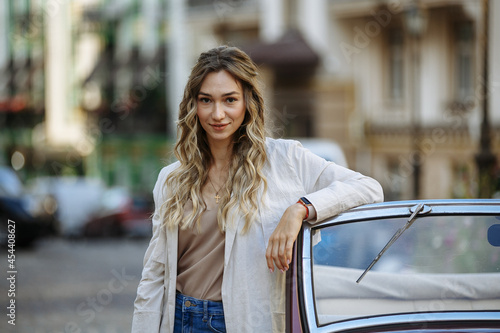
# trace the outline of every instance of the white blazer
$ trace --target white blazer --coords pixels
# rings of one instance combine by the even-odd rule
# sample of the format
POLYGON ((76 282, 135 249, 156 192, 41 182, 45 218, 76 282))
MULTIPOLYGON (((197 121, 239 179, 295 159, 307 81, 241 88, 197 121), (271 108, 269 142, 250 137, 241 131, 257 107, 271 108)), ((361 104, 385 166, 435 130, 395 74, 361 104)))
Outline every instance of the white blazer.
MULTIPOLYGON (((311 153, 296 141, 267 139, 266 148, 268 161, 263 170, 268 182, 268 190, 264 199, 265 205, 259 208, 258 217, 251 229, 243 234, 244 219, 235 212, 235 226, 226 230, 222 294, 227 332, 285 332, 285 275, 277 270, 272 274, 267 267, 265 255, 268 240, 287 207, 297 202, 300 197, 305 196, 315 207, 317 215, 316 221, 320 221, 359 205, 383 201, 383 193, 380 184, 373 179, 325 160, 311 153)), ((158 209, 164 201, 163 185, 168 174, 178 166, 179 161, 162 169, 153 192, 156 209, 153 218, 153 235, 145 255, 142 277, 138 288, 132 327, 132 333, 172 332, 174 323, 177 267, 177 229, 163 228, 158 209)))

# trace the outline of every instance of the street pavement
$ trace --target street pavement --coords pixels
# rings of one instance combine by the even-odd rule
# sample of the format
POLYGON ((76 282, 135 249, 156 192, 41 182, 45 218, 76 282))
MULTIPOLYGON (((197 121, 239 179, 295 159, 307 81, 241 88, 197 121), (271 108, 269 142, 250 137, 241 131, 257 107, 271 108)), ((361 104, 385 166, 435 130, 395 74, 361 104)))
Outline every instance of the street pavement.
POLYGON ((115 333, 130 332, 133 310, 133 304, 141 274, 143 258, 149 239, 72 240, 57 238, 39 240, 31 249, 16 249, 15 267, 17 271, 15 275, 15 296, 9 293, 13 285, 9 281, 7 253, 5 249, 1 249, 2 256, 0 259, 3 277, 0 281, 0 302, 1 306, 0 333, 115 333), (8 323, 9 305, 13 298, 15 302, 15 326, 8 323))

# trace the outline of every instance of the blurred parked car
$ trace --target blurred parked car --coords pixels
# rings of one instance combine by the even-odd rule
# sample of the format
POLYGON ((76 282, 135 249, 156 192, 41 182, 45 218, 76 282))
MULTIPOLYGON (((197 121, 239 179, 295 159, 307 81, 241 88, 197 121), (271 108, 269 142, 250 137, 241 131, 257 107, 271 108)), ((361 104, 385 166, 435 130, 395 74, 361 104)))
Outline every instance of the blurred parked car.
POLYGON ((39 197, 27 192, 14 170, 8 167, 0 166, 0 245, 5 246, 8 240, 8 220, 12 220, 14 227, 16 246, 30 246, 35 240, 44 235, 57 232, 58 227, 57 222, 54 216, 55 210, 55 202, 51 196, 39 197))
POLYGON ((326 221, 312 225, 305 223, 296 243, 293 263, 287 275, 287 332, 500 332, 500 200, 427 200, 421 201, 389 202, 358 207, 326 221))
POLYGON ((315 154, 323 158, 328 161, 333 162, 339 165, 346 167, 348 166, 346 160, 345 155, 341 147, 335 141, 326 139, 314 138, 296 138, 303 146, 308 149, 315 154))
POLYGON ((151 236, 151 225, 150 216, 152 211, 151 204, 140 198, 133 198, 127 189, 119 187, 107 187, 101 180, 92 178, 82 177, 41 177, 33 180, 30 185, 33 193, 39 195, 52 195, 56 200, 58 207, 56 215, 60 223, 60 235, 67 237, 93 237, 126 236, 134 237, 151 236))
POLYGON ((32 195, 43 196, 50 196, 54 198, 57 203, 57 210, 55 214, 59 223, 60 235, 67 237, 79 237, 83 236, 84 225, 88 220, 100 207, 102 196, 106 189, 105 185, 98 179, 76 176, 50 177, 40 177, 32 180, 29 185, 32 195))
POLYGON ((121 236, 132 237, 150 237, 152 226, 150 217, 153 211, 152 202, 140 197, 132 197, 130 193, 124 188, 110 188, 103 194, 100 207, 90 218, 85 224, 84 229, 84 235, 88 237, 117 237, 121 236))

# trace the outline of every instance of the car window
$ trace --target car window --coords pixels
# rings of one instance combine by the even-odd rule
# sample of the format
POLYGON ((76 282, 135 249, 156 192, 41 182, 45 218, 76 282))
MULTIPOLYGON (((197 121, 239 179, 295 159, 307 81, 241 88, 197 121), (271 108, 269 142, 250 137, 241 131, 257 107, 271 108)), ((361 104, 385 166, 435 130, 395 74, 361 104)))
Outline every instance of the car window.
POLYGON ((314 299, 317 321, 321 325, 339 321, 367 316, 405 313, 466 310, 500 310, 500 247, 496 246, 488 241, 488 228, 499 225, 500 221, 495 216, 431 216, 419 217, 384 254, 360 282, 355 282, 379 253, 395 232, 407 223, 407 218, 396 218, 344 223, 312 230, 313 243, 312 254, 314 299))

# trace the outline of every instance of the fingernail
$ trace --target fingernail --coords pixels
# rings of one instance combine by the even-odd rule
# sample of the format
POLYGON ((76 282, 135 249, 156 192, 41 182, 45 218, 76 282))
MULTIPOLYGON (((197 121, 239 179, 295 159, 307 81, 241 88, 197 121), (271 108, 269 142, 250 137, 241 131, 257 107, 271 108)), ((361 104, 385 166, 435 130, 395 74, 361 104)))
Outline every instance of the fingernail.
POLYGON ((272 274, 273 273, 273 269, 271 268, 269 268, 269 270, 272 274))
POLYGON ((284 273, 284 270, 282 269, 280 269, 281 273, 284 273))

